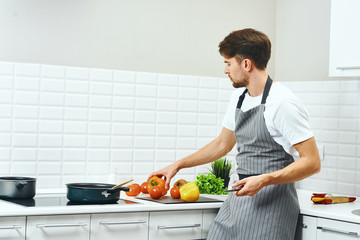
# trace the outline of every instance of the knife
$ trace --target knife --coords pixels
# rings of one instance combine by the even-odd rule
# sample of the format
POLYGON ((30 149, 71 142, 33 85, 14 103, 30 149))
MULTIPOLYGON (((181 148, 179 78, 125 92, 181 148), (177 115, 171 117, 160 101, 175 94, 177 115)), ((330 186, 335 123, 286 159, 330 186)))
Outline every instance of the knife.
POLYGON ((228 190, 223 191, 225 192, 230 192, 237 191, 241 190, 244 186, 244 184, 240 184, 242 185, 239 185, 235 188, 228 190))

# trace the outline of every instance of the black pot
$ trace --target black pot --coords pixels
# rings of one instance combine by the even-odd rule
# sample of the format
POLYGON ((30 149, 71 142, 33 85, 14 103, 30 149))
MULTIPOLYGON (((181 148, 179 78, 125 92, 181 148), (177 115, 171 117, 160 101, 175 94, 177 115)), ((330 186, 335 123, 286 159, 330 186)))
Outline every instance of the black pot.
POLYGON ((0 198, 5 199, 30 199, 34 197, 35 196, 36 188, 36 178, 26 177, 0 177, 0 198))
POLYGON ((120 187, 113 189, 111 188, 117 185, 110 184, 98 183, 70 183, 66 184, 67 188, 67 197, 70 201, 74 202, 83 203, 97 203, 101 204, 110 203, 116 203, 119 199, 120 196, 119 191, 129 191, 129 188, 125 187, 120 187))

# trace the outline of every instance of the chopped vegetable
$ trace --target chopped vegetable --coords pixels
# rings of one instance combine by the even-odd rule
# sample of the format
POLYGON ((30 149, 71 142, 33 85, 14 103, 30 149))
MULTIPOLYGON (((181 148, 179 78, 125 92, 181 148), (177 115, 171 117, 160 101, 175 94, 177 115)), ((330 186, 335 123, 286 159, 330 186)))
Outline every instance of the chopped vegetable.
POLYGON ((227 189, 224 189, 224 180, 220 178, 218 178, 214 175, 210 173, 206 174, 208 175, 200 174, 198 174, 196 178, 195 184, 197 185, 201 194, 216 194, 214 195, 229 194, 223 191, 227 189))

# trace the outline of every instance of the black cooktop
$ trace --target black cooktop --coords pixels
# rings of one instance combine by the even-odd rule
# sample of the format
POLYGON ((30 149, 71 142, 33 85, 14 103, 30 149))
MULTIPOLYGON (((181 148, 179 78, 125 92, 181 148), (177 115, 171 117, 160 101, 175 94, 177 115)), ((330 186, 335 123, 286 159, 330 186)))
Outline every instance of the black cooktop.
POLYGON ((79 203, 70 201, 64 196, 59 196, 43 197, 45 196, 38 197, 34 196, 36 197, 29 199, 0 199, 1 200, 21 205, 27 207, 42 207, 63 206, 69 206, 90 205, 120 205, 135 204, 139 204, 139 203, 123 199, 121 199, 115 203, 98 204, 84 203, 79 203))

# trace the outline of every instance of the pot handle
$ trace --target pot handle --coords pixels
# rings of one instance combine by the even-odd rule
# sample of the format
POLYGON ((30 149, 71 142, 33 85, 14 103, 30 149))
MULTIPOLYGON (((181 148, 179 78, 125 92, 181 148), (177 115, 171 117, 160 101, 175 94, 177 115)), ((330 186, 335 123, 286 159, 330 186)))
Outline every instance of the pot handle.
POLYGON ((24 186, 28 184, 29 183, 25 181, 21 181, 15 186, 19 189, 22 189, 24 186))
POLYGON ((118 188, 113 188, 107 189, 105 190, 109 193, 113 193, 118 192, 122 190, 123 191, 127 191, 131 190, 127 187, 116 187, 118 188))

